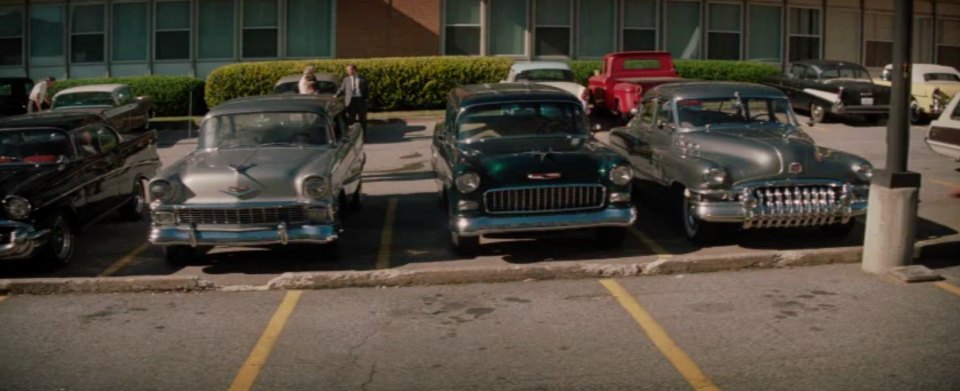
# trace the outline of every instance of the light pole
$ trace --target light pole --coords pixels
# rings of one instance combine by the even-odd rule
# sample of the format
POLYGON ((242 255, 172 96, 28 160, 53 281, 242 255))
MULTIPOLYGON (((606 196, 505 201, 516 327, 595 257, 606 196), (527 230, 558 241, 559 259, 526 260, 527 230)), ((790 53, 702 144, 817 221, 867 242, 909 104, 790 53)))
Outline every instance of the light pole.
POLYGON ((895 0, 892 87, 887 132, 887 160, 885 168, 876 172, 871 182, 866 227, 862 268, 866 272, 876 274, 884 273, 891 267, 905 266, 912 262, 915 237, 920 180, 920 174, 907 171, 907 160, 909 147, 910 127, 908 115, 912 72, 911 60, 913 0, 895 0))

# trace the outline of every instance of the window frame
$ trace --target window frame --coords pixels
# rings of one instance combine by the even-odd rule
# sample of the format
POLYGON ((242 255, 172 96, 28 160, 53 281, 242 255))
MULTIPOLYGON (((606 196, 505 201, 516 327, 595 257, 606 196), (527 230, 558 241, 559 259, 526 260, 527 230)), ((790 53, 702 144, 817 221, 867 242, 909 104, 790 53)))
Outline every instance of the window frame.
POLYGON ((567 25, 542 25, 538 24, 536 14, 536 4, 538 0, 533 0, 533 4, 530 8, 532 24, 533 26, 529 30, 532 38, 530 52, 531 58, 538 59, 569 59, 574 58, 574 52, 576 48, 575 37, 574 20, 576 17, 576 12, 577 0, 566 0, 569 5, 569 17, 567 25), (566 28, 568 33, 568 53, 565 55, 537 55, 537 30, 540 28, 566 28))
MULTIPOLYGON (((575 47, 573 50, 577 59, 587 59, 591 60, 602 59, 604 55, 596 56, 585 56, 581 55, 581 48, 583 45, 583 40, 580 34, 582 30, 582 24, 580 20, 582 14, 584 14, 581 7, 584 0, 575 0, 577 12, 571 15, 571 19, 576 19, 575 28, 576 32, 575 47)), ((611 36, 609 38, 613 41, 612 50, 615 51, 619 50, 618 40, 618 36, 622 36, 622 32, 617 29, 618 22, 622 25, 624 5, 622 0, 611 0, 614 14, 611 22, 613 23, 611 36), (616 14, 620 12, 620 17, 616 14)))
POLYGON ((0 39, 19 39, 20 43, 20 60, 19 64, 0 64, 0 68, 8 68, 23 67, 25 64, 27 54, 26 49, 26 35, 25 30, 29 28, 28 23, 26 5, 20 4, 15 4, 13 5, 8 5, 0 6, 0 9, 14 9, 19 11, 21 22, 19 35, 14 35, 0 36, 0 39))
POLYGON ((108 54, 112 55, 106 46, 110 43, 107 37, 107 30, 112 26, 112 22, 106 19, 112 15, 109 11, 106 2, 92 2, 90 3, 69 3, 68 26, 67 54, 67 60, 71 65, 75 64, 80 65, 93 65, 106 64, 108 61, 108 54), (101 61, 74 61, 74 47, 73 40, 75 36, 91 36, 93 35, 101 35, 101 43, 102 41, 101 54, 101 61), (98 32, 84 32, 80 33, 74 32, 75 24, 73 21, 77 7, 88 7, 90 6, 100 6, 102 13, 102 29, 98 32))
POLYGON ((26 16, 27 18, 25 28, 30 29, 30 33, 24 33, 31 38, 25 41, 24 46, 25 56, 27 56, 30 66, 49 66, 60 67, 69 65, 69 27, 70 10, 67 3, 62 1, 56 2, 31 2, 27 5, 26 16), (36 40, 32 33, 33 27, 33 23, 34 7, 46 7, 57 8, 60 14, 60 22, 62 31, 57 38, 60 42, 61 52, 55 56, 34 56, 32 50, 33 44, 36 40), (47 58, 56 58, 56 60, 50 61, 46 61, 47 58))
POLYGON ((153 17, 151 13, 151 2, 148 0, 114 0, 109 2, 109 13, 105 16, 105 20, 109 23, 107 45, 109 45, 107 52, 110 64, 140 64, 149 62, 151 58, 154 42, 154 37, 151 30, 153 26, 153 17), (116 12, 115 7, 119 5, 126 5, 129 4, 140 4, 144 6, 146 13, 143 23, 146 25, 146 42, 147 47, 142 60, 118 60, 114 58, 116 51, 114 47, 116 40, 116 26, 114 23, 113 18, 116 12))
POLYGON ((448 36, 447 29, 450 27, 476 27, 479 31, 478 53, 474 54, 466 54, 466 56, 485 56, 487 53, 487 48, 484 46, 490 46, 488 41, 486 45, 482 44, 486 41, 484 35, 486 32, 484 26, 489 24, 488 22, 489 14, 484 8, 488 6, 488 2, 484 0, 476 0, 479 14, 478 19, 478 23, 474 24, 466 24, 462 23, 448 24, 447 19, 447 12, 449 8, 448 0, 441 1, 441 27, 440 52, 442 56, 453 55, 447 53, 447 42, 448 36))
MULTIPOLYGON (((868 18, 868 15, 877 15, 891 18, 891 27, 895 21, 893 20, 894 14, 888 11, 864 10, 862 13, 864 23, 864 26, 862 26, 863 36, 861 59, 860 63, 866 68, 882 68, 888 64, 871 65, 866 63, 869 58, 867 55, 868 42, 887 43, 891 45, 891 54, 892 52, 893 40, 871 39, 871 37, 867 35, 867 30, 866 26, 868 18)), ((913 54, 911 49, 910 57, 913 54)), ((893 62, 891 57, 890 62, 891 64, 893 62)))
POLYGON ((710 44, 711 33, 734 34, 738 35, 738 55, 736 61, 743 60, 745 53, 744 35, 745 30, 744 11, 744 4, 739 2, 721 1, 710 1, 705 3, 706 12, 702 19, 705 19, 706 28, 702 30, 706 32, 703 42, 703 48, 704 52, 703 59, 711 61, 710 44), (739 31, 725 30, 716 30, 711 25, 711 6, 716 5, 736 6, 739 10, 739 31))
POLYGON ((824 55, 824 30, 825 14, 822 6, 800 5, 788 5, 787 12, 787 17, 785 22, 786 31, 785 31, 787 44, 784 53, 788 62, 799 61, 809 59, 791 59, 790 54, 792 47, 791 38, 795 37, 808 38, 817 38, 818 42, 818 47, 816 60, 822 59, 824 55), (792 10, 805 10, 809 11, 813 10, 817 10, 818 35, 806 34, 796 34, 792 32, 792 10))
POLYGON ((151 36, 150 40, 151 48, 151 58, 154 63, 175 63, 188 62, 194 59, 194 40, 193 23, 195 3, 193 0, 153 0, 153 5, 151 20, 151 36), (157 59, 157 33, 164 32, 182 32, 187 31, 187 36, 188 54, 186 58, 174 59, 157 59), (158 9, 162 3, 176 3, 179 2, 187 2, 189 11, 187 28, 169 29, 162 29, 158 28, 158 9))
POLYGON ((618 8, 619 16, 619 24, 621 27, 619 34, 619 50, 625 50, 626 32, 629 31, 654 31, 654 50, 662 50, 660 29, 661 19, 659 16, 661 14, 662 4, 661 6, 662 0, 642 0, 654 3, 655 16, 654 19, 654 27, 628 27, 626 18, 627 14, 626 10, 627 4, 631 0, 621 0, 618 8))
POLYGON ((260 61, 270 59, 277 59, 284 58, 286 48, 283 41, 282 30, 286 30, 286 26, 281 29, 281 20, 285 19, 286 15, 285 11, 286 0, 272 0, 276 6, 276 19, 274 27, 247 27, 244 15, 246 5, 248 0, 239 0, 235 2, 240 4, 238 14, 239 23, 235 28, 239 36, 235 38, 238 42, 237 52, 234 57, 242 61, 260 61), (276 55, 272 57, 248 57, 244 55, 244 34, 247 29, 252 30, 276 30, 276 55))
POLYGON ((943 61, 940 57, 940 47, 947 47, 956 48, 960 51, 960 44, 955 45, 951 44, 942 44, 941 40, 944 35, 941 31, 940 22, 948 21, 960 24, 960 17, 945 17, 937 15, 934 19, 934 35, 935 39, 934 62, 940 65, 943 61))
MULTIPOLYGON (((696 58, 690 58, 690 60, 703 60, 705 56, 705 41, 703 32, 705 19, 705 6, 706 2, 699 0, 660 0, 658 1, 668 4, 692 3, 698 6, 698 17, 697 22, 700 33, 699 41, 696 58)), ((662 29, 665 37, 663 44, 662 50, 669 52, 669 46, 667 42, 670 36, 669 23, 669 7, 665 7, 662 13, 663 15, 663 25, 662 29)), ((674 58, 674 60, 683 59, 682 56, 674 56, 671 54, 674 58)))
POLYGON ((785 42, 783 37, 787 32, 787 27, 783 20, 784 16, 784 4, 764 3, 751 2, 746 4, 746 11, 744 17, 744 33, 745 37, 743 43, 744 47, 743 58, 744 61, 754 61, 763 63, 767 62, 752 59, 750 44, 750 32, 752 28, 751 21, 751 14, 754 7, 765 7, 776 8, 780 19, 779 24, 781 29, 780 34, 776 37, 778 48, 778 58, 774 64, 781 67, 787 55, 785 42))
POLYGON ((230 44, 232 49, 233 55, 229 57, 201 57, 201 47, 200 43, 201 39, 200 24, 202 23, 201 12, 201 3, 204 0, 199 0, 194 3, 193 13, 195 11, 196 29, 195 37, 191 41, 195 41, 196 47, 196 62, 212 62, 235 61, 239 61, 240 57, 240 42, 242 31, 239 27, 241 22, 242 16, 240 13, 242 8, 240 4, 243 1, 231 0, 233 12, 230 16, 233 20, 233 27, 231 31, 231 40, 230 44))
MULTIPOLYGON (((289 11, 289 0, 280 0, 283 6, 283 15, 278 14, 278 18, 283 18, 283 37, 278 33, 278 39, 283 45, 281 54, 279 46, 278 48, 278 56, 282 54, 283 58, 292 59, 334 58, 336 58, 336 44, 337 12, 337 0, 329 0, 331 18, 330 23, 329 39, 330 43, 330 56, 289 56, 289 41, 288 37, 289 33, 289 24, 287 19, 289 11)), ((236 7, 234 7, 236 12, 236 7)), ((242 14, 240 18, 242 19, 242 14)))

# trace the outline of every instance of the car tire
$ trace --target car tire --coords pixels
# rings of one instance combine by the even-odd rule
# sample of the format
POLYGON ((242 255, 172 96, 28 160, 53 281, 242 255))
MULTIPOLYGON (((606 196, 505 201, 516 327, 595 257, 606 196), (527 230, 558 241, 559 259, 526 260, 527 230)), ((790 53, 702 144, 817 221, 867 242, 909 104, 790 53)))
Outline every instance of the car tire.
POLYGON ((349 209, 351 212, 355 212, 359 211, 362 207, 362 179, 361 179, 356 191, 352 195, 349 202, 349 209))
POLYGON ((451 231, 451 238, 450 242, 452 250, 456 255, 467 258, 475 258, 479 252, 480 246, 480 236, 462 236, 455 232, 451 231))
POLYGON ((826 225, 819 228, 819 233, 825 238, 837 241, 841 241, 849 237, 856 227, 856 220, 850 220, 849 222, 845 223, 826 225))
POLYGON ((698 218, 692 211, 694 207, 682 193, 680 194, 682 207, 681 216, 682 220, 681 223, 685 234, 688 239, 694 243, 703 246, 714 244, 718 236, 719 232, 717 224, 704 221, 698 218))
POLYGON ((174 245, 170 246, 164 246, 162 249, 165 260, 169 266, 180 267, 191 264, 193 262, 195 255, 195 249, 192 247, 184 245, 174 245))
POLYGON ((826 108, 821 105, 815 103, 811 103, 809 110, 810 114, 810 119, 814 124, 821 123, 826 123, 828 119, 826 108))
POLYGON ((69 220, 62 214, 57 214, 50 219, 49 230, 47 237, 47 242, 42 249, 39 255, 40 261, 46 266, 50 268, 58 268, 69 264, 73 257, 76 247, 77 239, 75 231, 69 220))
POLYGON ((627 228, 623 227, 604 227, 596 229, 596 243, 601 248, 613 248, 620 247, 626 239, 627 228))
POLYGON ((910 123, 914 125, 921 125, 925 122, 924 113, 921 112, 918 102, 916 100, 912 100, 910 106, 909 113, 910 119, 910 123))
POLYGON ((134 184, 134 188, 131 194, 131 198, 117 211, 122 219, 128 221, 139 221, 143 219, 143 216, 147 206, 147 200, 145 190, 144 181, 139 180, 134 184))

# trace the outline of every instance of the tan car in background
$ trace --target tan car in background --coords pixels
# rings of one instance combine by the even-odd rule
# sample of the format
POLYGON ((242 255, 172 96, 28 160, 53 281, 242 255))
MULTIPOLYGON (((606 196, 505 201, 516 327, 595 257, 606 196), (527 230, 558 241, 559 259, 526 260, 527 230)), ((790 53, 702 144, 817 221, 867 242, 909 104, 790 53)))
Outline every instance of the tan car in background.
MULTIPOLYGON (((936 118, 943 112, 945 107, 956 93, 960 91, 960 73, 954 67, 934 64, 912 64, 911 91, 912 96, 910 118, 912 124, 924 123, 936 118)), ((882 72, 880 80, 876 81, 876 84, 891 86, 891 79, 892 65, 888 64, 882 72)))

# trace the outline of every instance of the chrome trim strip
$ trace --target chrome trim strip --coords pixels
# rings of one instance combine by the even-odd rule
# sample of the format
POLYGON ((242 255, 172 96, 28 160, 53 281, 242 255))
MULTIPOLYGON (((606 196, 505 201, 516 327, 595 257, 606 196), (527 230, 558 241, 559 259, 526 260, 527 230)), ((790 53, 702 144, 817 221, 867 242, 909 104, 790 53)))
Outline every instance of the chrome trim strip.
POLYGON ((636 221, 637 215, 636 207, 628 208, 609 208, 593 212, 588 212, 561 214, 546 216, 518 216, 514 217, 494 216, 464 217, 455 217, 450 220, 451 229, 463 236, 475 236, 487 234, 500 233, 532 232, 607 227, 629 227, 636 221))

